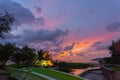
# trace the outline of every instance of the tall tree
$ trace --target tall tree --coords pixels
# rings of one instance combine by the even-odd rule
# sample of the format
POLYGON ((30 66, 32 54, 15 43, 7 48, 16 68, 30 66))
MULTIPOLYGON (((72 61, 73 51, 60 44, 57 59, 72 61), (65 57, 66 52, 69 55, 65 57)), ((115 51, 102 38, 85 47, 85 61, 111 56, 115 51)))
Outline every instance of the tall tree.
POLYGON ((15 51, 12 55, 11 60, 12 61, 17 64, 17 67, 22 61, 23 55, 22 51, 18 46, 17 48, 16 46, 15 51))
POLYGON ((11 31, 11 25, 14 23, 15 19, 14 17, 7 12, 5 12, 5 15, 0 15, 0 37, 3 38, 4 38, 3 35, 3 33, 9 33, 7 32, 11 31))
POLYGON ((51 59, 51 54, 49 54, 49 51, 45 51, 43 57, 44 60, 51 60, 52 58, 51 59))
POLYGON ((21 56, 23 56, 22 59, 22 60, 25 65, 29 65, 33 63, 36 59, 35 49, 29 48, 28 46, 24 46, 22 49, 22 51, 23 55, 21 56))
POLYGON ((38 58, 39 62, 41 60, 51 60, 51 54, 49 54, 49 51, 47 51, 39 50, 38 53, 38 58))
POLYGON ((120 64, 120 39, 119 39, 115 41, 112 41, 112 46, 111 44, 108 48, 110 51, 111 57, 110 58, 112 63, 120 64))
POLYGON ((39 61, 45 58, 42 56, 44 55, 44 51, 40 49, 37 53, 38 53, 38 59, 39 61))
POLYGON ((4 68, 6 63, 11 57, 12 55, 15 51, 15 46, 16 48, 15 44, 8 43, 4 45, 1 44, 0 47, 0 68, 4 68))
POLYGON ((120 39, 119 39, 115 41, 113 39, 112 44, 107 48, 110 50, 110 54, 114 55, 115 54, 120 52, 118 51, 116 51, 116 46, 120 44, 120 39))

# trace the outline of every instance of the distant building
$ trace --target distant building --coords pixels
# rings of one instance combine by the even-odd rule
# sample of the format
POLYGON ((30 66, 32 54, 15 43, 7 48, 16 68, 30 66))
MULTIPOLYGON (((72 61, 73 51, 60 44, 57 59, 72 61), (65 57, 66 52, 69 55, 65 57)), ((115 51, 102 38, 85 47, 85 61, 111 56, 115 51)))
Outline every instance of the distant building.
POLYGON ((36 61, 36 65, 45 67, 49 66, 53 66, 53 62, 50 60, 43 60, 39 61, 36 61))
POLYGON ((42 65, 40 66, 53 66, 53 64, 51 60, 41 60, 40 64, 42 65))

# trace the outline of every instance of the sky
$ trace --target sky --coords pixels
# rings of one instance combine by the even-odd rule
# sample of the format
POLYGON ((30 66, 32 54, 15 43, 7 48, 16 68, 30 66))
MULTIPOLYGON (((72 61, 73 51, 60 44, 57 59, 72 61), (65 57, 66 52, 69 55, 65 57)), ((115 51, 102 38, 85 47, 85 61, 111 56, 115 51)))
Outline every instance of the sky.
POLYGON ((109 52, 107 48, 111 43, 112 40, 116 40, 120 38, 120 0, 0 0, 0 14, 4 14, 5 11, 7 11, 16 18, 17 21, 12 25, 12 31, 8 34, 4 34, 5 38, 6 39, 0 39, 0 43, 5 43, 9 42, 14 43, 19 46, 21 47, 27 45, 32 48, 34 48, 37 50, 41 49, 45 50, 49 50, 55 60, 56 59, 61 60, 69 62, 90 62, 92 59, 97 58, 106 57, 110 56, 109 52))

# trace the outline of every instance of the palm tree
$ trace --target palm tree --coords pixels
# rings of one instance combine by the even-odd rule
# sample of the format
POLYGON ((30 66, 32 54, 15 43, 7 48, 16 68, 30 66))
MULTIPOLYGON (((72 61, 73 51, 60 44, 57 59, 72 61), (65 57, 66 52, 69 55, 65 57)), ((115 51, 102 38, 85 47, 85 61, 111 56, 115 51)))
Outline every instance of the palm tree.
POLYGON ((25 65, 29 66, 27 65, 30 65, 35 62, 36 58, 35 49, 29 48, 28 46, 24 46, 22 49, 22 55, 23 53, 22 57, 22 61, 25 65))
POLYGON ((39 50, 38 53, 38 58, 39 62, 41 60, 51 60, 51 54, 49 54, 49 51, 47 51, 39 50))
POLYGON ((38 52, 38 59, 39 61, 45 58, 42 56, 44 55, 44 51, 40 49, 38 52))
POLYGON ((51 55, 50 53, 49 55, 49 51, 45 51, 43 57, 44 60, 52 60, 51 55))
POLYGON ((3 33, 9 33, 7 32, 11 31, 11 25, 14 23, 15 19, 14 17, 7 12, 5 12, 5 15, 1 16, 0 17, 0 37, 3 38, 4 38, 3 35, 3 33))
POLYGON ((10 59, 12 55, 15 51, 15 46, 16 48, 15 44, 8 43, 4 45, 0 44, 0 68, 4 68, 7 61, 10 60, 10 59))
POLYGON ((52 62, 51 53, 50 55, 48 51, 39 50, 38 53, 38 58, 36 59, 38 59, 36 63, 37 65, 46 66, 44 65, 48 66, 52 66, 53 65, 52 62))

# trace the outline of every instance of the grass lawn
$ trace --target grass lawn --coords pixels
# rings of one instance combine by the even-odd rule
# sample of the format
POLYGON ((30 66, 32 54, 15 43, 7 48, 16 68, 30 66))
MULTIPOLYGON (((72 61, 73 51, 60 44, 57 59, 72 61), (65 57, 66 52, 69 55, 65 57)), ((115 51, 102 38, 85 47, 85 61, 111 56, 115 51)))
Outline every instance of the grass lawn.
POLYGON ((81 79, 72 75, 67 74, 62 72, 55 71, 50 69, 38 68, 24 68, 30 71, 31 72, 36 72, 42 74, 47 75, 56 79, 61 80, 85 80, 81 78, 81 79))
POLYGON ((8 72, 10 72, 11 76, 17 79, 22 80, 48 80, 40 76, 27 72, 21 70, 13 69, 8 69, 8 72))

